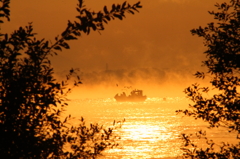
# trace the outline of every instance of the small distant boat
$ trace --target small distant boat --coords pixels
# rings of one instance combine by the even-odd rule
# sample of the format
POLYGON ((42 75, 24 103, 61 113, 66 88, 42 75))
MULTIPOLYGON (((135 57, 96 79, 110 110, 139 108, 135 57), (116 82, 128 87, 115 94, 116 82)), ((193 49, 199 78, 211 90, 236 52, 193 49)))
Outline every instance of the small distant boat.
POLYGON ((115 101, 122 102, 138 102, 145 101, 147 97, 148 96, 143 95, 143 91, 141 90, 136 89, 134 90, 133 90, 129 93, 131 94, 127 96, 125 92, 124 92, 121 94, 119 95, 117 94, 113 97, 117 100, 115 101))

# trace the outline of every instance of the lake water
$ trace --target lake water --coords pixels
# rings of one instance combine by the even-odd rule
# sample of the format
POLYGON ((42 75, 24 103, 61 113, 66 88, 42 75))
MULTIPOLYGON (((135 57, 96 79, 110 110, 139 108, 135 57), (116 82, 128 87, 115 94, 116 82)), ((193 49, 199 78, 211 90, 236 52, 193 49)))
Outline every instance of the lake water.
MULTIPOLYGON (((113 159, 143 159, 147 158, 151 159, 164 158, 171 158, 181 156, 182 152, 180 149, 182 143, 179 137, 180 133, 193 133, 201 129, 206 129, 207 124, 201 121, 194 120, 193 118, 187 117, 182 118, 182 115, 176 115, 175 110, 187 108, 189 102, 185 98, 175 97, 168 97, 166 98, 149 98, 144 102, 116 102, 113 98, 97 99, 76 99, 69 102, 69 106, 67 112, 73 116, 78 117, 83 116, 87 122, 96 122, 105 126, 111 126, 114 120, 119 121, 126 120, 120 130, 121 137, 120 146, 114 149, 107 150, 102 158, 113 159)), ((208 135, 210 137, 215 141, 220 141, 223 139, 227 141, 235 141, 235 135, 229 135, 225 129, 212 129, 208 135)))

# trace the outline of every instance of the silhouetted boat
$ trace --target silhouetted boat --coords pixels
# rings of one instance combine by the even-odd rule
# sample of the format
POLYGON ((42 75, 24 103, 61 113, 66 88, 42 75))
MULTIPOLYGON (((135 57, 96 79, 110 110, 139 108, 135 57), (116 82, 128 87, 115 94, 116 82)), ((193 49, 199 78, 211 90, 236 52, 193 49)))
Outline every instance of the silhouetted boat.
POLYGON ((115 101, 122 102, 138 102, 145 101, 147 97, 145 96, 143 96, 143 92, 144 91, 140 90, 134 89, 136 90, 131 91, 130 95, 127 96, 124 91, 122 94, 119 95, 117 94, 113 97, 117 100, 115 101))

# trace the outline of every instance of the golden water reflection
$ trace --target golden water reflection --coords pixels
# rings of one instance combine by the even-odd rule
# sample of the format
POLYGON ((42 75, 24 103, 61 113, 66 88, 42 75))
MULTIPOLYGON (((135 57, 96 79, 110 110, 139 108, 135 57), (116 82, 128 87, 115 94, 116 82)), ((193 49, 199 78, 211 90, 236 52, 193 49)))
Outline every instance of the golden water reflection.
POLYGON ((165 126, 164 128, 162 125, 162 127, 155 125, 156 126, 146 125, 136 125, 136 127, 135 128, 131 128, 125 129, 123 130, 123 134, 125 134, 125 139, 134 140, 140 140, 144 141, 145 140, 153 142, 156 142, 158 140, 167 140, 171 137, 171 133, 168 133, 168 131, 165 126), (158 132, 163 132, 160 134, 156 132, 158 132))
MULTIPOLYGON (((180 133, 194 133, 207 125, 201 122, 198 122, 191 118, 184 118, 180 115, 176 115, 175 111, 178 109, 185 109, 189 102, 180 97, 159 98, 149 98, 144 102, 135 103, 127 102, 116 102, 113 98, 101 99, 95 99, 75 100, 70 103, 75 106, 68 109, 69 114, 76 117, 82 116, 89 122, 96 122, 105 126, 109 126, 112 125, 113 121, 121 121, 126 119, 122 127, 119 131, 121 138, 119 141, 120 145, 116 148, 108 150, 104 153, 103 159, 142 159, 149 158, 153 159, 174 157, 181 156, 182 153, 180 147, 182 143, 179 138, 180 133)), ((215 131, 210 134, 216 138, 223 138, 225 134, 219 131, 215 131)))
POLYGON ((152 116, 148 114, 150 116, 141 119, 137 117, 138 115, 137 110, 134 114, 137 116, 133 117, 127 118, 121 130, 121 136, 122 136, 119 148, 109 150, 106 158, 115 158, 128 159, 130 155, 132 159, 136 159, 155 158, 153 159, 160 158, 164 158, 180 156, 182 153, 179 148, 181 144, 179 137, 181 131, 177 129, 181 122, 174 121, 174 117, 176 116, 166 119, 166 117, 160 116, 157 118, 156 116, 152 116))

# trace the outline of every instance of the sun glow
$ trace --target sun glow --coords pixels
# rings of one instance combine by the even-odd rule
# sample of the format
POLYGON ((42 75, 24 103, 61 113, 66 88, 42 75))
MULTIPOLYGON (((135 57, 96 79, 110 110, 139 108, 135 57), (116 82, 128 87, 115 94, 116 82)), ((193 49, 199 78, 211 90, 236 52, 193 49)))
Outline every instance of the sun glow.
MULTIPOLYGON (((155 155, 155 156, 162 157, 166 157, 168 156, 166 152, 172 149, 173 149, 173 147, 169 147, 167 143, 171 143, 171 142, 176 140, 176 136, 175 132, 171 131, 171 126, 166 124, 165 125, 162 123, 154 125, 149 123, 147 125, 136 123, 133 125, 124 125, 122 128, 122 141, 120 144, 121 149, 112 149, 107 152, 110 153, 115 154, 122 153, 129 154, 133 154, 138 158, 150 158, 155 155), (164 146, 160 146, 159 143, 165 143, 164 146), (159 154, 155 154, 155 152, 162 152, 159 154)), ((174 151, 176 151, 175 148, 174 151)))
POLYGON ((145 141, 154 142, 158 140, 168 140, 171 136, 171 134, 166 131, 168 131, 166 127, 157 125, 134 125, 130 128, 124 129, 124 133, 127 134, 128 134, 126 138, 129 138, 129 140, 136 140, 145 141))

